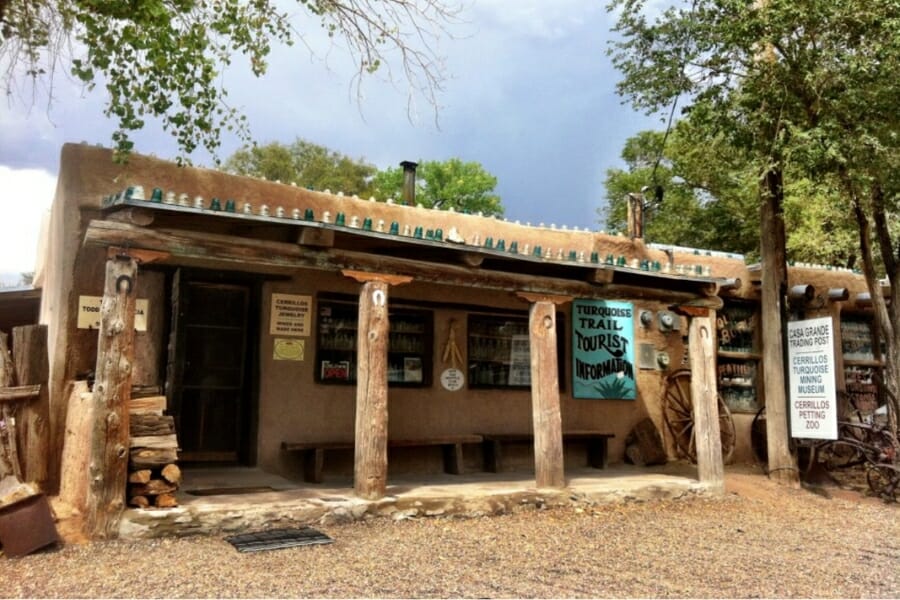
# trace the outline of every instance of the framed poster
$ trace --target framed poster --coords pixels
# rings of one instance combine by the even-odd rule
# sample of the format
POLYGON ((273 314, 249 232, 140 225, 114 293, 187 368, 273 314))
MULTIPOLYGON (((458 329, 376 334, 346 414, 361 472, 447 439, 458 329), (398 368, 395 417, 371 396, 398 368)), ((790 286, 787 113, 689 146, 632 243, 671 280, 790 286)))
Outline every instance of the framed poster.
POLYGON ((617 399, 634 400, 636 396, 636 384, 634 368, 634 334, 633 305, 627 302, 579 299, 573 302, 573 394, 576 399, 617 399))

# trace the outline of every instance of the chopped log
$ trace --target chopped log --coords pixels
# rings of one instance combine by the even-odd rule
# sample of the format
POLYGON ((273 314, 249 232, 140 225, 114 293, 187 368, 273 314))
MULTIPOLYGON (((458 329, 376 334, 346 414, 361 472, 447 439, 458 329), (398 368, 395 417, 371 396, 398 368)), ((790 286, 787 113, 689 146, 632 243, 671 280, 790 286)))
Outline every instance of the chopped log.
POLYGON ((131 401, 133 404, 135 400, 161 395, 161 387, 158 385, 132 385, 132 396, 131 401))
POLYGON ((177 451, 173 449, 159 449, 137 448, 130 451, 130 462, 132 469, 155 468, 177 461, 177 451))
POLYGON ((179 484, 182 478, 182 473, 179 467, 176 464, 172 463, 167 465, 162 469, 161 474, 164 479, 169 482, 173 484, 179 484))
POLYGON ((94 410, 92 395, 88 390, 86 381, 70 382, 71 388, 66 402, 67 406, 63 445, 61 449, 60 488, 60 499, 80 512, 84 513, 89 481, 89 458, 90 433, 93 426, 94 410))
POLYGON ((161 415, 166 408, 166 396, 153 396, 138 398, 132 398, 128 404, 128 409, 131 414, 150 414, 161 415))
POLYGON ((25 386, 20 386, 0 388, 0 403, 24 402, 38 397, 41 393, 42 385, 29 385, 25 386))
POLYGON ((128 482, 138 484, 144 484, 148 483, 151 479, 152 475, 152 471, 149 469, 141 469, 136 471, 131 472, 128 477, 128 482))
POLYGON ((119 524, 126 500, 124 494, 127 477, 129 434, 129 405, 132 372, 137 269, 137 261, 129 256, 117 256, 107 259, 104 294, 101 303, 101 318, 99 331, 93 400, 96 413, 90 439, 90 483, 87 505, 86 533, 92 538, 109 539, 117 537, 119 524))
POLYGON ((13 358, 19 385, 36 385, 40 390, 37 400, 20 405, 19 434, 22 450, 22 464, 25 480, 34 483, 44 492, 48 492, 50 434, 49 427, 50 413, 49 394, 47 384, 49 376, 49 364, 47 344, 47 325, 29 325, 13 328, 13 358))
POLYGON ((177 435, 173 434, 168 435, 154 436, 130 437, 130 448, 136 448, 161 449, 178 449, 177 435))
POLYGON ((129 505, 134 506, 140 508, 148 508, 150 505, 150 500, 145 496, 132 496, 129 500, 129 505))
POLYGON ((158 508, 170 508, 178 506, 178 503, 175 495, 170 493, 164 493, 156 496, 154 504, 158 508))
POLYGON ((174 417, 160 415, 149 413, 142 413, 138 414, 132 413, 130 424, 130 433, 131 437, 161 436, 175 433, 174 417))
POLYGON ((153 496, 161 494, 174 492, 178 487, 161 479, 152 479, 144 484, 132 484, 130 487, 130 491, 131 495, 136 495, 153 496))

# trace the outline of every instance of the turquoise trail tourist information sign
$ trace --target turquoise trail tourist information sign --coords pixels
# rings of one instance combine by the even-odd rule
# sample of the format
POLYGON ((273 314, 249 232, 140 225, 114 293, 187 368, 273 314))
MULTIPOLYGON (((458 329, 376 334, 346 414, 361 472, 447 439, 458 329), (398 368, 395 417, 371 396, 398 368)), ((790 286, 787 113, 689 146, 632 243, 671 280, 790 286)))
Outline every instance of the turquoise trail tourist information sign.
POLYGON ((619 399, 632 400, 636 398, 633 339, 634 335, 633 304, 624 302, 581 299, 573 302, 573 393, 575 398, 588 399, 619 399))

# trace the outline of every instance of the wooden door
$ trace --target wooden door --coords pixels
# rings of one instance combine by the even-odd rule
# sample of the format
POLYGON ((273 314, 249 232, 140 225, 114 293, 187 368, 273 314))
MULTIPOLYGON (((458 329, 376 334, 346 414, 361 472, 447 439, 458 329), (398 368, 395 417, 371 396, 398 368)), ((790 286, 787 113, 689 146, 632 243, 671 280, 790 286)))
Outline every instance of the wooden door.
POLYGON ((247 285, 198 281, 176 276, 173 287, 173 332, 174 348, 170 346, 171 409, 176 421, 181 460, 187 462, 240 462, 245 458, 249 432, 248 405, 249 401, 247 356, 250 289, 247 285))

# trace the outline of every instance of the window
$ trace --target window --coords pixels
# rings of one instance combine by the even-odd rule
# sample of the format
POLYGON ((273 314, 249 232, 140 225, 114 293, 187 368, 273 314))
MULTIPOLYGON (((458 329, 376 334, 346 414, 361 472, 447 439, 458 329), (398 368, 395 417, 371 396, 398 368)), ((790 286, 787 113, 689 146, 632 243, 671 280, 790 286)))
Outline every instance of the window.
MULTIPOLYGON (((468 376, 469 388, 518 388, 529 389, 531 385, 530 344, 527 317, 479 314, 471 314, 468 318, 467 354, 468 360, 468 376)), ((559 378, 559 385, 562 390, 564 379, 564 323, 562 315, 557 314, 557 335, 559 378)))
MULTIPOLYGON (((431 385, 432 375, 433 317, 430 311, 390 307, 389 312, 388 381, 390 385, 413 387, 426 387, 431 385)), ((327 300, 318 301, 317 326, 317 363, 316 380, 322 383, 356 384, 357 354, 358 305, 355 301, 327 300)))
POLYGON ((758 319, 755 305, 727 304, 717 316, 717 333, 718 339, 717 374, 718 390, 729 409, 736 412, 757 412, 761 405, 758 392, 759 382, 757 375, 760 356, 758 352, 758 319))
POLYGON ((868 319, 844 316, 841 320, 840 327, 841 343, 844 366, 845 389, 850 410, 857 410, 864 414, 871 414, 880 406, 878 382, 882 365, 875 348, 872 324, 868 319))

